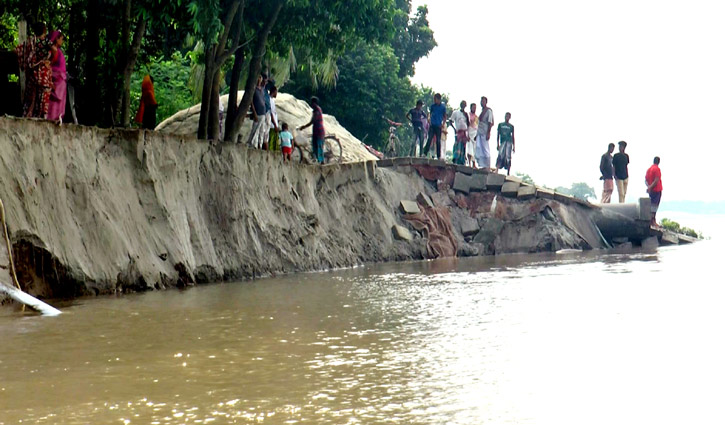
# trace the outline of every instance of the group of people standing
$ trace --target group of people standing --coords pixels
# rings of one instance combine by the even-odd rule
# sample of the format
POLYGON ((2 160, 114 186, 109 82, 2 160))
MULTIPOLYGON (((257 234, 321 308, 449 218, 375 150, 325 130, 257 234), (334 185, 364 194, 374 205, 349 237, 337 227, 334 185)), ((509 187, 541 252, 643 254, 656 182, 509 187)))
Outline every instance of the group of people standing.
POLYGON ((23 116, 45 119, 62 123, 66 107, 67 77, 65 57, 61 49, 65 39, 64 35, 57 30, 48 35, 47 26, 43 23, 36 23, 33 28, 33 35, 29 36, 27 40, 16 47, 19 68, 25 75, 25 87, 23 97, 23 116))
MULTIPOLYGON (((629 156, 625 151, 628 144, 624 141, 618 142, 619 148, 619 152, 611 156, 615 148, 615 144, 611 142, 608 146, 608 150, 601 157, 600 164, 601 180, 603 180, 603 187, 601 203, 610 203, 612 194, 614 189, 615 181, 618 193, 619 203, 624 203, 628 187, 628 172, 629 156)), ((663 188, 661 178, 661 171, 659 167, 660 159, 657 155, 645 175, 645 182, 651 203, 651 219, 650 224, 657 227, 656 218, 656 214, 660 203, 663 188)))
MULTIPOLYGON (((252 120, 252 128, 248 140, 248 145, 257 149, 276 151, 282 151, 284 161, 290 160, 295 141, 287 123, 280 123, 278 116, 275 101, 278 91, 274 81, 270 79, 266 73, 262 73, 258 78, 250 110, 250 116, 252 120)), ((323 149, 325 133, 323 122, 323 115, 317 97, 312 97, 310 104, 313 111, 311 121, 306 125, 298 129, 301 130, 311 125, 313 126, 313 134, 312 141, 314 157, 320 164, 324 161, 323 149)))
MULTIPOLYGON (((445 144, 447 132, 447 125, 453 127, 455 134, 455 144, 453 150, 453 162, 457 164, 466 165, 476 168, 482 168, 491 169, 491 153, 489 143, 494 123, 493 111, 488 106, 488 99, 483 95, 480 100, 481 110, 480 114, 476 112, 477 107, 476 103, 471 103, 469 112, 466 112, 467 102, 462 100, 459 108, 451 114, 451 121, 447 120, 446 106, 442 103, 440 94, 434 94, 434 104, 430 106, 429 115, 423 109, 423 103, 420 99, 413 108, 405 116, 413 125, 414 137, 409 156, 415 156, 416 148, 421 147, 418 151, 423 156, 427 156, 433 142, 436 146, 436 157, 441 160, 441 149, 445 154, 445 144), (427 143, 423 144, 427 132, 427 143)), ((515 151, 515 139, 514 126, 510 123, 511 115, 508 111, 505 115, 505 121, 499 124, 497 128, 497 148, 498 154, 495 166, 492 170, 505 169, 510 173, 512 156, 515 151)))

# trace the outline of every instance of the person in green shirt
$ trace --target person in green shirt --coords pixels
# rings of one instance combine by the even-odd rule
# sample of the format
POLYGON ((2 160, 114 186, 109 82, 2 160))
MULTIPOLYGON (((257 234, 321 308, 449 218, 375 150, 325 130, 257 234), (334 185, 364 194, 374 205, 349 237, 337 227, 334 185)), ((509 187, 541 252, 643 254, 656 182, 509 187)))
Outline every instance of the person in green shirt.
POLYGON ((514 127, 510 122, 511 115, 508 111, 505 115, 505 122, 499 124, 497 131, 497 149, 499 153, 497 158, 496 165, 497 169, 505 168, 507 171, 507 175, 509 175, 511 166, 512 153, 515 153, 515 142, 514 127))

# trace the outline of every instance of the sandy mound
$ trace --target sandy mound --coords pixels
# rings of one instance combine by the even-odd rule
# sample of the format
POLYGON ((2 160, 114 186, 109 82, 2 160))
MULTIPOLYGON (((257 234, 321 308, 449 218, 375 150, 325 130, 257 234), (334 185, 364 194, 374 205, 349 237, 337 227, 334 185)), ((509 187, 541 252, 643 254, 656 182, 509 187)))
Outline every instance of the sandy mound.
MULTIPOLYGON (((281 122, 286 122, 292 130, 299 145, 309 145, 309 140, 311 136, 311 127, 302 132, 295 132, 294 129, 309 122, 313 110, 307 103, 288 94, 279 93, 276 99, 276 104, 279 118, 281 122)), ((327 135, 334 135, 338 137, 343 147, 343 162, 354 162, 378 159, 367 151, 361 142, 342 126, 338 122, 334 116, 324 114, 325 127, 327 135)), ((182 135, 195 135, 197 131, 200 103, 192 107, 178 112, 158 125, 155 130, 182 135)), ((245 120, 241 133, 243 142, 246 142, 251 126, 251 120, 245 120)), ((223 95, 220 100, 227 111, 228 95, 223 95)), ((238 99, 242 99, 243 93, 241 90, 238 94, 238 99)))

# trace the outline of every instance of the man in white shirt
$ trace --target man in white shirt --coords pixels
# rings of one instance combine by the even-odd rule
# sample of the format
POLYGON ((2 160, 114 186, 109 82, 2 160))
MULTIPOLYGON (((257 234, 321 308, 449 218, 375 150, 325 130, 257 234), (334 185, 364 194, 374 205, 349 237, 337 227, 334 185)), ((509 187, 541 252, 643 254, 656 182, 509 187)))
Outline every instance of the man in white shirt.
POLYGON ((466 144, 468 140, 468 131, 469 119, 468 114, 464 111, 467 105, 466 101, 461 101, 459 110, 454 111, 451 116, 456 132, 456 136, 453 154, 453 162, 456 164, 465 164, 466 156, 465 154, 466 144))
POLYGON ((485 169, 490 169, 491 161, 491 157, 489 143, 491 131, 494 122, 493 113, 491 109, 487 107, 487 98, 484 96, 481 97, 481 105, 482 109, 479 118, 478 128, 476 138, 476 151, 475 153, 478 166, 485 169))
POLYGON ((272 151, 276 151, 280 150, 279 137, 279 124, 278 117, 276 109, 276 97, 278 93, 277 87, 273 85, 270 89, 270 122, 269 145, 268 149, 272 151))

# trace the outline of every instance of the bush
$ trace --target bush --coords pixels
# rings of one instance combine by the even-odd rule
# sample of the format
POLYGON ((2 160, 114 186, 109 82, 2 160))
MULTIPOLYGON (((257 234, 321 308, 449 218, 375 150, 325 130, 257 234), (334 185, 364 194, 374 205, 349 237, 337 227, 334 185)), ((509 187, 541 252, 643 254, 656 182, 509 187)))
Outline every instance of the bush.
POLYGON ((703 235, 692 229, 687 227, 683 227, 678 223, 672 220, 664 218, 661 223, 663 228, 672 232, 685 235, 690 237, 702 239, 703 235))

